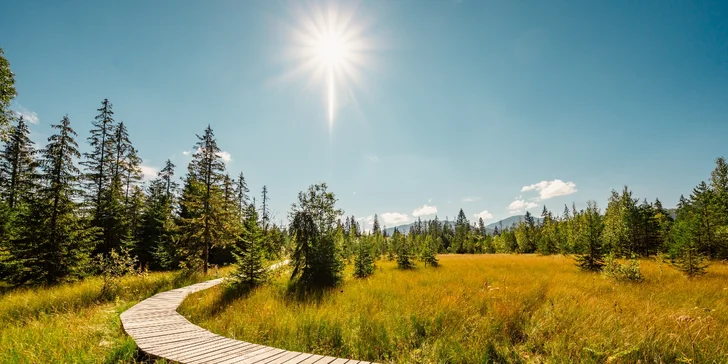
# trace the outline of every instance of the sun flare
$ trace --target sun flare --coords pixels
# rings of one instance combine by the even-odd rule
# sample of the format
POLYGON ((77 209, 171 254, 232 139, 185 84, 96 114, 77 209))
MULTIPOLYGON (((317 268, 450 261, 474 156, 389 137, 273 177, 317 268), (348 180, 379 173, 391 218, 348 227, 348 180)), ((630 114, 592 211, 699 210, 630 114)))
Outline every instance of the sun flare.
POLYGON ((295 75, 303 74, 320 87, 323 92, 329 128, 333 127, 337 111, 350 95, 351 86, 361 82, 361 72, 369 62, 368 56, 372 43, 365 35, 366 29, 356 6, 349 8, 345 6, 353 3, 332 3, 327 6, 319 6, 309 3, 297 9, 294 20, 295 24, 291 29, 293 42, 290 48, 295 64, 291 73, 295 75))

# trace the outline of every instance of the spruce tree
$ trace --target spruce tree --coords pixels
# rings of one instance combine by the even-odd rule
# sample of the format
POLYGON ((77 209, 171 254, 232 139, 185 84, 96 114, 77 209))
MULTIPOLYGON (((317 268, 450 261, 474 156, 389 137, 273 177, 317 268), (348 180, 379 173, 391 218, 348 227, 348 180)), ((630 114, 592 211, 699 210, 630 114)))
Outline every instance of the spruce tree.
POLYGON ((242 171, 240 173, 236 182, 236 197, 241 218, 244 217, 244 214, 248 207, 249 201, 248 193, 251 191, 248 188, 242 171))
POLYGON ((262 198, 261 217, 261 221, 263 225, 264 230, 267 230, 267 226, 269 223, 269 219, 270 219, 269 215, 268 206, 268 192, 267 187, 268 186, 264 185, 262 191, 262 198))
POLYGON ((6 128, 10 125, 12 118, 12 112, 10 109, 10 104, 13 98, 17 95, 16 93, 14 75, 10 68, 10 64, 4 56, 4 52, 2 48, 0 48, 0 142, 6 140, 6 128))
POLYGON ((67 116, 62 119, 61 123, 52 126, 58 132, 47 139, 49 143, 41 152, 40 164, 41 168, 40 175, 42 186, 27 212, 22 216, 23 228, 18 239, 13 242, 12 257, 18 266, 11 280, 17 284, 36 283, 51 284, 80 277, 84 274, 87 267, 92 241, 92 231, 78 212, 80 207, 77 201, 80 196, 78 185, 80 177, 78 169, 74 166, 74 159, 79 158, 78 146, 74 139, 77 135, 70 126, 70 122, 67 116))
POLYGON ((180 202, 179 232, 181 235, 179 239, 179 252, 186 268, 201 268, 206 274, 209 264, 210 250, 216 246, 225 244, 232 222, 227 220, 229 216, 226 212, 226 204, 223 193, 223 184, 225 172, 225 164, 219 155, 220 151, 212 130, 209 124, 202 136, 198 135, 197 151, 189 165, 180 202))
POLYGON ((294 269, 291 278, 306 287, 319 287, 336 285, 341 279, 342 264, 335 240, 335 233, 337 226, 337 218, 344 213, 335 207, 336 199, 334 194, 328 191, 325 183, 311 185, 307 191, 299 193, 298 202, 292 205, 289 233, 295 244, 294 252, 292 256, 294 269))
POLYGON ((354 257, 354 276, 357 278, 364 278, 373 274, 374 270, 374 259, 372 251, 372 245, 370 242, 371 237, 359 238, 356 245, 356 249, 354 257))
POLYGON ((700 236, 700 223, 696 215, 688 214, 677 220, 671 230, 671 236, 674 242, 672 254, 673 256, 672 263, 675 268, 681 271, 689 277, 698 276, 704 274, 708 264, 701 250, 701 246, 699 242, 700 236))
POLYGON ((411 256, 411 249, 409 245, 405 236, 396 229, 395 230, 392 236, 392 243, 395 251, 398 268, 403 269, 410 269, 415 267, 414 263, 411 256))
POLYGON ((242 232, 239 239, 233 246, 233 254, 235 258, 235 271, 232 276, 234 284, 247 288, 252 288, 266 282, 268 278, 268 270, 263 263, 263 243, 264 235, 258 223, 258 215, 255 209, 250 206, 246 212, 242 232))
POLYGON ((589 271, 600 271, 604 263, 604 255, 602 239, 603 223, 598 207, 594 201, 588 201, 587 208, 580 217, 580 222, 583 226, 579 239, 584 248, 584 253, 576 257, 577 264, 582 270, 589 271))
POLYGON ((35 188, 35 172, 37 165, 35 158, 36 152, 34 148, 34 144, 29 137, 30 131, 22 116, 17 118, 17 125, 13 126, 10 131, 10 136, 4 148, 0 154, 0 191, 3 197, 10 209, 15 208, 19 201, 27 201, 35 188))
POLYGON ((425 267, 429 265, 433 267, 439 266, 439 262, 436 256, 437 248, 434 240, 430 234, 425 237, 424 243, 422 247, 421 254, 421 259, 423 262, 425 267))

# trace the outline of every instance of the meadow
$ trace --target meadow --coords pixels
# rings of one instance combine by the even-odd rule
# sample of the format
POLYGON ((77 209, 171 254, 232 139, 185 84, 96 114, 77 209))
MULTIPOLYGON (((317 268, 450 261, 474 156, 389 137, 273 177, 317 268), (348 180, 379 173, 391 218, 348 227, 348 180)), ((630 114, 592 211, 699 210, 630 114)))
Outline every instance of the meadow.
POLYGON ((90 278, 83 281, 44 288, 33 288, 10 290, 0 295, 0 363, 133 363, 147 360, 138 354, 135 342, 122 331, 119 314, 136 303, 156 293, 215 278, 214 272, 209 275, 181 275, 176 272, 159 272, 122 278, 107 297, 101 297, 102 278, 90 278))
POLYGON ((596 363, 643 362, 728 362, 728 265, 715 262, 703 277, 688 279, 667 264, 647 259, 640 261, 645 279, 642 283, 619 283, 598 274, 579 271, 570 257, 523 255, 439 255, 441 267, 399 270, 394 262, 379 261, 374 275, 362 280, 352 278, 349 270, 342 286, 305 299, 289 294, 287 272, 283 271, 272 283, 237 296, 223 286, 215 287, 189 297, 178 310, 192 321, 216 333, 229 337, 291 350, 388 363, 572 362, 596 363))

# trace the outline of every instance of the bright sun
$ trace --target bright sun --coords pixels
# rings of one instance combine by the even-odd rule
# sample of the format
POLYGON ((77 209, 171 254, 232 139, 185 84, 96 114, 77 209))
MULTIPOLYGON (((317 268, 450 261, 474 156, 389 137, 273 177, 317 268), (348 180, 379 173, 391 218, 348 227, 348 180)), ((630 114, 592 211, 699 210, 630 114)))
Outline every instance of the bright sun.
POLYGON ((337 96, 346 96, 350 94, 350 86, 361 81, 361 70, 368 64, 367 52, 372 50, 371 46, 372 42, 364 36, 366 28, 362 23, 356 7, 345 9, 341 4, 349 5, 353 3, 340 3, 332 2, 326 7, 320 6, 298 7, 295 17, 296 24, 292 29, 293 44, 290 48, 296 64, 291 74, 306 74, 309 79, 319 85, 323 86, 324 98, 327 108, 329 128, 333 126, 336 110, 341 106, 337 104, 337 96))

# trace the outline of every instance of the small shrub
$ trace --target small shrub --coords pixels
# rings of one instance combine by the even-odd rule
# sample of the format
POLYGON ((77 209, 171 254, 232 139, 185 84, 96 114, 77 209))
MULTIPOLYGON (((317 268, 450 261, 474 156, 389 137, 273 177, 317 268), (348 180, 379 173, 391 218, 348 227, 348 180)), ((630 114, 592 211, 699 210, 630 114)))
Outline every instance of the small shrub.
POLYGON ((137 259, 129 254, 129 249, 125 248, 120 248, 118 252, 113 248, 108 254, 98 254, 95 259, 93 264, 98 271, 103 281, 100 296, 104 298, 110 298, 117 291, 119 280, 123 277, 130 274, 136 273, 135 267, 137 259))
POLYGON ((627 265, 620 264, 611 254, 605 258, 605 264, 602 270, 602 274, 606 277, 614 279, 618 281, 624 281, 639 282, 643 281, 644 277, 641 272, 640 264, 633 254, 627 265))

